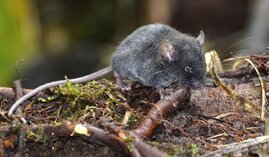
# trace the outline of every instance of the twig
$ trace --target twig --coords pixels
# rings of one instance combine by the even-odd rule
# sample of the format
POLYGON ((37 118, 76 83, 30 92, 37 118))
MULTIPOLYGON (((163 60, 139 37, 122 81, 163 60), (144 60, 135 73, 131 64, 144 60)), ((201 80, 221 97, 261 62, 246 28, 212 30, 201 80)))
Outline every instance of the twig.
MULTIPOLYGON (((211 76, 215 82, 216 85, 220 87, 231 97, 235 100, 237 100, 240 104, 244 106, 244 110, 245 109, 249 112, 254 114, 257 118, 261 118, 261 111, 262 111, 260 107, 256 104, 255 104, 249 100, 240 95, 226 85, 221 81, 219 77, 215 71, 214 66, 214 64, 213 59, 210 65, 211 69, 210 72, 211 76)), ((264 111, 264 115, 265 117, 269 117, 269 113, 266 111, 264 111)))
MULTIPOLYGON (((138 157, 142 156, 143 157, 153 157, 151 156, 160 157, 167 157, 167 155, 157 149, 150 146, 145 143, 137 136, 132 132, 128 131, 120 130, 121 128, 110 123, 109 125, 113 125, 113 127, 109 127, 116 129, 111 131, 106 131, 102 129, 98 128, 87 123, 84 123, 83 126, 86 127, 89 133, 91 139, 96 139, 93 141, 97 142, 101 142, 109 146, 119 153, 124 156, 138 157), (130 149, 128 144, 131 144, 127 142, 123 138, 119 136, 115 130, 117 130, 123 131, 126 136, 126 139, 134 139, 130 141, 134 148, 130 149)), ((34 132, 36 131, 40 131, 40 128, 44 129, 43 130, 43 136, 45 136, 48 138, 67 137, 73 134, 75 126, 79 123, 66 121, 61 125, 62 126, 45 124, 41 125, 34 125, 28 126, 27 130, 28 129, 34 132)), ((12 131, 12 127, 3 127, 5 128, 0 128, 0 130, 1 134, 6 133, 8 133, 12 131)), ((89 140, 92 141, 94 140, 89 140)))
POLYGON ((0 156, 3 157, 4 157, 5 151, 3 141, 3 139, 0 139, 0 156))
MULTIPOLYGON (((4 87, 0 87, 0 95, 3 97, 11 99, 15 98, 15 93, 13 89, 12 88, 4 87)), ((27 89, 23 89, 23 93, 28 93, 33 90, 27 89)))
POLYGON ((155 148, 150 146, 145 143, 139 138, 135 135, 133 133, 133 137, 135 137, 135 140, 134 145, 142 156, 145 157, 152 157, 150 156, 154 157, 152 156, 157 157, 168 157, 167 155, 155 148))
POLYGON ((255 72, 254 68, 250 67, 242 67, 240 68, 235 70, 231 70, 218 73, 219 77, 224 78, 239 78, 244 77, 248 75, 252 75, 256 73, 255 72))
POLYGON ((21 81, 20 80, 16 80, 12 83, 14 83, 15 94, 16 96, 16 100, 20 99, 24 94, 23 91, 21 84, 21 81))
POLYGON ((269 134, 268 136, 264 136, 258 137, 254 139, 249 139, 241 142, 230 144, 229 145, 215 151, 213 151, 209 153, 199 156, 201 157, 209 157, 222 156, 229 153, 241 151, 241 152, 246 151, 246 148, 249 148, 258 145, 263 144, 267 142, 269 142, 269 134))
POLYGON ((19 140, 18 144, 19 142, 18 146, 18 150, 15 155, 15 157, 22 157, 23 155, 24 149, 26 144, 24 143, 26 143, 26 139, 25 138, 26 134, 24 128, 22 128, 24 127, 20 128, 20 133, 19 140))
POLYGON ((264 80, 261 78, 261 75, 259 71, 251 60, 247 59, 245 59, 246 61, 250 63, 255 70, 259 78, 261 85, 262 100, 261 109, 261 119, 264 120, 265 108, 265 107, 267 104, 266 94, 265 93, 266 89, 264 80))
POLYGON ((176 106, 182 104, 191 98, 190 97, 190 91, 187 89, 179 89, 173 93, 166 96, 162 99, 156 103, 156 105, 151 108, 146 117, 133 132, 139 136, 149 138, 152 134, 157 125, 161 122, 162 118, 167 114, 169 110, 178 107, 176 106))
MULTIPOLYGON (((20 130, 20 134, 19 138, 18 147, 19 148, 15 155, 15 157, 19 157, 23 156, 23 151, 25 147, 25 132, 24 127, 21 127, 20 130)), ((12 83, 14 83, 15 94, 16 96, 16 100, 20 99, 24 95, 22 85, 21 87, 21 82, 20 80, 16 80, 12 83)), ((24 122, 25 125, 26 123, 25 119, 21 117, 20 119, 24 122)), ((17 110, 21 110, 21 108, 17 108, 17 110)))

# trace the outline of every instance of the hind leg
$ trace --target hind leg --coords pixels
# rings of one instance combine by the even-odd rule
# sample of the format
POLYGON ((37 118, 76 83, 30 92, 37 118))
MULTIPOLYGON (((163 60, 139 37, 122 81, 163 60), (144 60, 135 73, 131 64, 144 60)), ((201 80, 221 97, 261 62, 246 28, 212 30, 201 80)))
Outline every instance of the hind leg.
POLYGON ((114 71, 114 76, 116 80, 116 83, 119 88, 123 90, 130 90, 131 88, 131 87, 123 82, 123 78, 122 77, 118 72, 114 71))

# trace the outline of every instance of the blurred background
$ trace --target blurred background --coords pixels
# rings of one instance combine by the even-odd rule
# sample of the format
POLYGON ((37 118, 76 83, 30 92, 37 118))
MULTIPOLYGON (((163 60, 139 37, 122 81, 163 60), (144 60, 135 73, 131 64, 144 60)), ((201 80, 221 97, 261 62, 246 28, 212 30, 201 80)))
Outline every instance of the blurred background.
POLYGON ((76 0, 45 0, 0 0, 0 86, 11 86, 13 80, 22 78, 23 87, 28 88, 33 88, 47 82, 62 79, 66 76, 69 78, 79 77, 93 72, 110 64, 111 55, 118 43, 130 33, 140 26, 147 24, 156 22, 168 24, 182 32, 197 36, 200 30, 204 30, 206 37, 206 43, 203 51, 214 49, 221 53, 222 58, 230 57, 233 55, 246 55, 256 53, 263 53, 267 46, 269 46, 269 0, 205 0, 201 1, 193 0, 76 0))

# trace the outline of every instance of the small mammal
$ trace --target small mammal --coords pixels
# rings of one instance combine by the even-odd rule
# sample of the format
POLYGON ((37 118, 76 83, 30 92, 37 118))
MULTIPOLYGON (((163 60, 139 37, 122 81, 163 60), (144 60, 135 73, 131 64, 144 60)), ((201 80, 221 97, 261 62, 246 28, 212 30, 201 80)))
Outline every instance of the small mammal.
MULTIPOLYGON (((123 40, 116 49, 112 57, 112 65, 91 74, 81 77, 69 80, 72 83, 84 83, 101 77, 113 71, 116 78, 116 81, 119 87, 123 89, 129 89, 122 81, 122 77, 130 79, 138 82, 145 86, 150 86, 159 90, 169 86, 175 83, 192 88, 198 88, 203 86, 205 79, 205 65, 203 56, 201 49, 205 39, 203 31, 201 31, 197 38, 192 37, 186 34, 181 33, 167 25, 161 24, 149 24, 139 28, 132 33, 123 40)), ((66 84, 67 80, 61 80, 47 83, 36 88, 32 91, 21 98, 10 107, 8 114, 10 116, 19 105, 42 90, 61 85, 66 84)))

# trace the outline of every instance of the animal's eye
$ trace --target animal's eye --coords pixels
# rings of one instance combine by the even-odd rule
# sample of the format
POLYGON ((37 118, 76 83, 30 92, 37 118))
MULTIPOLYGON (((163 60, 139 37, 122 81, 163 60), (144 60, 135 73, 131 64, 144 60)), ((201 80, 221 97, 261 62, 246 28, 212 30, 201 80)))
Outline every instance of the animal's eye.
POLYGON ((185 66, 184 69, 186 72, 191 73, 192 73, 192 68, 188 66, 185 66))

